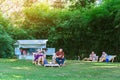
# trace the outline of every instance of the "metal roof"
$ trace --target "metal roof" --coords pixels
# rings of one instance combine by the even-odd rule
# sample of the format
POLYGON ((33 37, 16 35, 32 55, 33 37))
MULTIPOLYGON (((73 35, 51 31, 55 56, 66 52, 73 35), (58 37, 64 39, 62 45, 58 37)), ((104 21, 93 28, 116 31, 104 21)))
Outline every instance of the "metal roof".
POLYGON ((48 40, 46 39, 42 39, 44 40, 17 40, 17 42, 15 43, 20 44, 46 44, 48 40))

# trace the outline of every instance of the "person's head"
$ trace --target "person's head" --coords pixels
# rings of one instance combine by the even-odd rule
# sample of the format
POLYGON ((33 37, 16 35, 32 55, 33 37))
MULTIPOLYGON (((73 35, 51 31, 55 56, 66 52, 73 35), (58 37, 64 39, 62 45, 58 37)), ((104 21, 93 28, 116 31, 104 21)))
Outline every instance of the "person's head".
POLYGON ((93 50, 91 54, 94 54, 94 52, 93 50))
POLYGON ((47 50, 47 48, 44 48, 43 51, 46 52, 47 50))
POLYGON ((63 52, 63 49, 61 48, 60 47, 59 52, 63 52))
POLYGON ((38 52, 39 53, 41 53, 43 51, 39 49, 38 52))
POLYGON ((103 54, 105 54, 104 50, 102 53, 103 54))

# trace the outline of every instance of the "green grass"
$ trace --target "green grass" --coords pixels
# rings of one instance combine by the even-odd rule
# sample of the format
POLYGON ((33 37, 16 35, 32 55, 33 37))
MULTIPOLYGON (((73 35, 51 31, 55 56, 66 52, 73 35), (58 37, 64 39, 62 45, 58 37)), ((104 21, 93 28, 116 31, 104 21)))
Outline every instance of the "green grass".
POLYGON ((36 66, 31 63, 32 62, 28 60, 24 60, 8 59, 0 59, 0 80, 119 80, 120 78, 120 64, 118 63, 104 63, 88 62, 72 61, 73 60, 66 61, 66 66, 58 68, 59 67, 50 67, 36 66))

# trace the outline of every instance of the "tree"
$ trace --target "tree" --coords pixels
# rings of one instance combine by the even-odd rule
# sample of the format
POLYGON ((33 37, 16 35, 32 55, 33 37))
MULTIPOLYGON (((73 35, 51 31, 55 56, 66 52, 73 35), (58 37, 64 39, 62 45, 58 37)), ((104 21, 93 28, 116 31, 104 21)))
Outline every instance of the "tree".
POLYGON ((13 48, 12 43, 13 45, 13 39, 12 39, 10 35, 9 37, 9 34, 5 31, 5 27, 9 26, 8 25, 8 21, 7 20, 3 18, 2 14, 0 14, 0 57, 11 57, 13 54, 13 48))

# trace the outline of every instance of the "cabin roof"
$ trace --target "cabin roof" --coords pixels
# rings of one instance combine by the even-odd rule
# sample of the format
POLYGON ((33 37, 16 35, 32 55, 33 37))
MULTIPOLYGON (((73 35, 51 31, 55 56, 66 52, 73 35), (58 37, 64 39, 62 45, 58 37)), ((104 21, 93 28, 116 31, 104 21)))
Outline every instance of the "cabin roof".
POLYGON ((17 45, 22 44, 46 44, 48 40, 46 39, 42 40, 16 40, 18 41, 14 44, 16 45, 19 44, 17 45))

